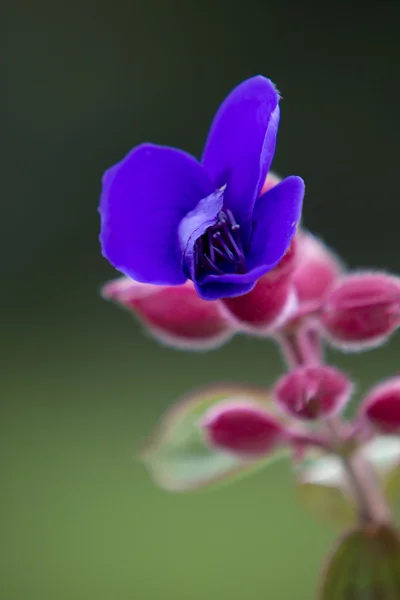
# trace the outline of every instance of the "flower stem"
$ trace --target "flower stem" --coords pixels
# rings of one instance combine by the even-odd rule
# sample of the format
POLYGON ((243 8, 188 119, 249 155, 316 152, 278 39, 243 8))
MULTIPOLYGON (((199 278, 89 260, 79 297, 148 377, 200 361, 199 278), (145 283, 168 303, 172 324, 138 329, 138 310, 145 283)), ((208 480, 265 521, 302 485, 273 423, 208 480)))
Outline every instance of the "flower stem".
POLYGON ((322 346, 320 336, 318 332, 314 327, 306 326, 300 326, 297 330, 287 331, 283 332, 278 338, 280 347, 289 369, 295 368, 302 365, 314 365, 321 364, 323 360, 322 346))
MULTIPOLYGON (((338 417, 329 417, 325 422, 329 437, 325 449, 329 449, 339 457, 347 474, 348 481, 358 507, 359 518, 362 524, 388 524, 393 523, 393 516, 381 490, 377 477, 372 466, 362 454, 362 449, 356 449, 349 453, 347 442, 348 438, 344 422, 338 417)), ((295 330, 285 331, 278 339, 289 369, 301 366, 321 364, 323 357, 321 340, 318 331, 313 326, 301 326, 295 330)), ((319 445, 317 436, 314 441, 314 445, 319 445)))
POLYGON ((393 516, 380 488, 379 482, 373 469, 370 463, 362 454, 361 450, 357 450, 350 454, 341 451, 340 447, 343 441, 341 422, 336 418, 331 417, 326 423, 327 427, 330 432, 332 440, 332 445, 336 447, 336 451, 346 471, 350 487, 357 502, 359 517, 362 524, 389 524, 393 522, 393 516))

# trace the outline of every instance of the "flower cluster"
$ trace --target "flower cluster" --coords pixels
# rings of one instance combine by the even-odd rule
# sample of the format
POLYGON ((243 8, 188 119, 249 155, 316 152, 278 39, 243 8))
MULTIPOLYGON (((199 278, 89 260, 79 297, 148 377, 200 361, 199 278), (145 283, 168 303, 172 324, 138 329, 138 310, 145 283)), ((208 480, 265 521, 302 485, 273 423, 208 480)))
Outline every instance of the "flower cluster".
POLYGON ((173 347, 194 350, 214 349, 238 333, 271 339, 280 348, 287 370, 270 389, 260 389, 248 384, 215 385, 184 398, 167 413, 151 442, 143 449, 143 458, 154 479, 165 489, 176 491, 190 490, 224 481, 267 464, 273 456, 290 455, 299 496, 314 510, 359 529, 345 536, 326 573, 320 598, 364 597, 399 598, 385 593, 396 579, 400 583, 400 542, 391 506, 400 489, 400 379, 397 375, 372 388, 361 400, 351 419, 343 416, 355 389, 348 375, 323 362, 326 343, 344 352, 360 352, 384 343, 400 325, 400 278, 381 272, 350 272, 324 243, 299 225, 305 184, 295 175, 282 180, 269 171, 274 152, 279 121, 279 94, 271 81, 259 76, 242 83, 224 100, 213 121, 201 162, 178 150, 146 144, 137 147, 104 175, 100 208, 102 253, 124 276, 105 284, 101 294, 132 312, 155 338, 173 347), (348 579, 348 564, 357 546, 357 578, 348 579), (385 581, 381 566, 371 569, 371 555, 379 566, 379 557, 391 564, 385 581), (348 591, 346 597, 334 594, 338 582, 348 591))
POLYGON ((258 279, 278 264, 287 250, 300 218, 304 189, 303 179, 293 176, 287 178, 271 189, 262 192, 274 153, 280 115, 278 91, 269 79, 259 76, 241 83, 223 102, 213 121, 201 161, 180 150, 148 144, 143 144, 133 149, 122 161, 111 168, 104 174, 100 210, 102 224, 101 242, 104 255, 118 270, 136 281, 152 284, 177 285, 191 279, 199 296, 207 300, 241 295, 253 289, 258 279))

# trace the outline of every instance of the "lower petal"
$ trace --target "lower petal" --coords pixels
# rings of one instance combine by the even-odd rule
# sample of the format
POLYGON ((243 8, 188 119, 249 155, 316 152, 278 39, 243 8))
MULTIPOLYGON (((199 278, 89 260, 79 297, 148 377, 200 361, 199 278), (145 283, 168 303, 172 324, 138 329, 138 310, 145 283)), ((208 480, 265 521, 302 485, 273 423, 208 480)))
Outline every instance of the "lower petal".
POLYGON ((237 297, 246 294, 252 290, 260 277, 268 271, 270 267, 265 267, 261 266, 251 270, 244 274, 234 273, 230 273, 222 275, 208 275, 200 281, 195 281, 194 284, 199 296, 206 300, 214 300, 222 298, 237 297))
POLYGON ((206 283, 202 282, 201 284, 195 283, 196 290, 199 296, 205 300, 209 301, 232 297, 240 296, 249 292, 254 288, 256 281, 249 283, 227 283, 229 282, 215 280, 215 281, 206 283))

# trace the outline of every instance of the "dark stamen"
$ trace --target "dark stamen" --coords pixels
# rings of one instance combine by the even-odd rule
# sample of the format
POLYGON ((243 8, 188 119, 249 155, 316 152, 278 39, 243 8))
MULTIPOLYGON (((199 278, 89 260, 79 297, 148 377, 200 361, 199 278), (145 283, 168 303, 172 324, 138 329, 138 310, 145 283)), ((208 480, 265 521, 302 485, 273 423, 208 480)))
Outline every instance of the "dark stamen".
POLYGON ((208 234, 208 242, 210 254, 210 258, 213 264, 215 261, 215 249, 213 243, 213 235, 211 231, 209 229, 208 234))
POLYGON ((213 234, 213 237, 216 243, 220 246, 222 251, 227 255, 230 260, 235 260, 235 257, 224 238, 222 235, 221 231, 218 231, 213 234))
POLYGON ((214 271, 218 274, 223 274, 223 271, 218 268, 211 260, 207 255, 204 255, 204 258, 207 264, 210 268, 213 272, 214 271))
POLYGON ((246 261, 240 234, 240 226, 236 221, 231 211, 228 209, 219 212, 217 223, 208 228, 204 234, 196 241, 195 248, 195 268, 198 276, 210 274, 243 273, 246 271, 246 261))

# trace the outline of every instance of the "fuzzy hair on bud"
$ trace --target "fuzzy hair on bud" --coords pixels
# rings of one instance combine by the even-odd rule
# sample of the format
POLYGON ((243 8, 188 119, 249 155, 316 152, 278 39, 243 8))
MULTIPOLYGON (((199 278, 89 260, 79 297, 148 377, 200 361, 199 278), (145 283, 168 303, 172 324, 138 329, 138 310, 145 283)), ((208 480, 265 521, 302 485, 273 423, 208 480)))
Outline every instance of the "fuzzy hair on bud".
POLYGON ((321 322, 327 338, 332 344, 346 351, 359 351, 377 346, 384 342, 400 326, 400 278, 381 273, 357 273, 348 276, 334 289, 324 304, 321 316, 321 322))
POLYGON ((360 408, 360 417, 368 421, 377 430, 385 434, 391 434, 400 433, 400 376, 396 376, 381 383, 371 389, 362 402, 360 408))
POLYGON ((297 238, 298 247, 296 267, 293 274, 293 281, 300 306, 308 306, 312 309, 318 308, 323 302, 342 273, 343 268, 339 260, 329 248, 320 240, 308 232, 304 231, 299 231, 297 238))
POLYGON ((286 413, 299 419, 310 420, 326 417, 340 412, 344 407, 351 396, 352 384, 344 374, 335 368, 323 365, 300 367, 284 375, 277 383, 274 390, 274 396, 277 402, 286 413))
POLYGON ((297 300, 294 289, 290 280, 286 278, 271 280, 267 274, 259 280, 252 291, 244 295, 238 297, 221 299, 221 302, 225 309, 227 317, 240 329, 256 335, 268 335, 280 328, 295 312, 297 308, 297 300))
POLYGON ((199 424, 203 431, 206 442, 211 447, 232 453, 245 458, 255 458, 267 455, 289 439, 283 426, 266 411, 260 407, 245 400, 233 400, 219 403, 209 410, 204 416, 199 424))
POLYGON ((127 309, 137 317, 154 337, 163 343, 176 348, 190 350, 204 350, 216 348, 229 339, 235 333, 232 325, 224 315, 219 301, 205 301, 198 296, 191 281, 179 286, 158 286, 138 283, 126 277, 122 277, 106 284, 102 290, 103 298, 113 301, 127 309))

